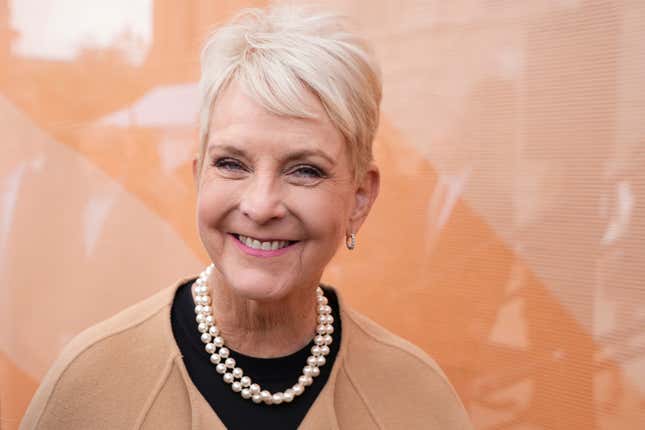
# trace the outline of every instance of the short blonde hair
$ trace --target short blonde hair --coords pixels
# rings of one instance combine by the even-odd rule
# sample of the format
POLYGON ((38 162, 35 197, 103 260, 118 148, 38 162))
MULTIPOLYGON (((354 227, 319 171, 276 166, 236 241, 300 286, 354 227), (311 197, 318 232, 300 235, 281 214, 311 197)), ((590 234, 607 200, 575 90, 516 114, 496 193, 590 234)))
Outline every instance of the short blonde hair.
POLYGON ((209 124, 216 98, 233 79, 242 84, 246 92, 266 109, 276 114, 302 118, 314 118, 303 98, 304 91, 308 89, 318 97, 332 122, 346 139, 355 180, 362 178, 372 160, 372 142, 378 126, 382 86, 379 67, 366 43, 349 29, 346 19, 336 14, 319 12, 309 6, 278 5, 265 9, 247 9, 242 11, 227 24, 219 28, 208 38, 202 52, 200 90, 201 99, 200 122, 200 166, 208 138, 209 124))

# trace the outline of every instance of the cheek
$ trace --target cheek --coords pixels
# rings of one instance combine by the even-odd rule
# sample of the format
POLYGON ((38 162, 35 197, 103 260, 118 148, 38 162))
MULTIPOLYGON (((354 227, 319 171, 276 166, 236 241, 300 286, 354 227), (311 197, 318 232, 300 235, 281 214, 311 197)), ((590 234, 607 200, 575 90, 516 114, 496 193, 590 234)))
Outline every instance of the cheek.
POLYGON ((234 203, 235 193, 223 184, 219 184, 212 182, 203 182, 198 190, 196 211, 197 219, 197 223, 200 229, 214 228, 220 223, 227 212, 234 203))
POLYGON ((349 212, 349 205, 348 196, 340 190, 331 189, 323 192, 304 191, 297 194, 293 200, 292 208, 294 213, 301 219, 307 229, 311 239, 316 239, 337 242, 344 236, 349 212))
POLYGON ((199 193, 197 197, 197 206, 196 208, 197 222, 200 229, 204 226, 212 223, 213 220, 217 218, 217 205, 213 204, 213 200, 209 194, 202 189, 199 193))

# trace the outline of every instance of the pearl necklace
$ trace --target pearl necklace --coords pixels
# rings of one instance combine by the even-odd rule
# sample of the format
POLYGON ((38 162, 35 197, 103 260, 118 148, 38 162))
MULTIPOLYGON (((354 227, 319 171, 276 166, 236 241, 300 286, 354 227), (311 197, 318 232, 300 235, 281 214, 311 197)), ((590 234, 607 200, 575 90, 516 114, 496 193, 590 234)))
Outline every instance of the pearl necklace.
POLYGON ((333 325, 334 321, 328 301, 320 287, 316 288, 317 312, 317 327, 311 354, 307 359, 303 371, 296 384, 282 392, 271 393, 252 381, 236 363, 234 358, 230 357, 230 350, 224 345, 224 341, 215 322, 207 282, 214 268, 212 263, 201 273, 195 283, 195 296, 194 296, 196 319, 202 342, 203 342, 217 373, 221 374, 225 383, 230 384, 233 391, 239 393, 243 399, 250 399, 255 403, 275 404, 288 403, 304 392, 305 388, 313 383, 313 379, 320 374, 320 367, 326 364, 326 357, 330 352, 330 345, 333 340, 331 335, 334 331, 333 325))

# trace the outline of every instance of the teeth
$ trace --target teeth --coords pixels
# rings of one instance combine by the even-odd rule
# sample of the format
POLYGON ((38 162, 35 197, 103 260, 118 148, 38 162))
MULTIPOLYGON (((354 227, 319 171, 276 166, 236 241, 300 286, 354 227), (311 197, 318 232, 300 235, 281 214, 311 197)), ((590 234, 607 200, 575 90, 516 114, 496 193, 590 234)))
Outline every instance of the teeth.
POLYGON ((289 245, 289 241, 270 241, 262 242, 256 239, 255 239, 241 235, 238 235, 239 240, 244 244, 249 247, 255 249, 264 250, 264 251, 280 249, 285 247, 289 245))

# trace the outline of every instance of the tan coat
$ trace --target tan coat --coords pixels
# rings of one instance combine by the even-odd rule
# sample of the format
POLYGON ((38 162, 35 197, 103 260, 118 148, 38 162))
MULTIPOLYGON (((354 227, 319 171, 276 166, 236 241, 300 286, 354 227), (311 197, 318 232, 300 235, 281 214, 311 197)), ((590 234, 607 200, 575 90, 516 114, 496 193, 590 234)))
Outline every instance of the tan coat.
MULTIPOLYGON (((223 424, 189 378, 171 330, 170 310, 175 291, 186 279, 177 284, 83 332, 68 345, 44 378, 30 405, 22 422, 21 429, 224 429, 223 424)), ((342 340, 340 348, 328 381, 303 420, 300 429, 471 429, 468 417, 457 395, 438 366, 422 351, 345 306, 341 303, 342 340)))

